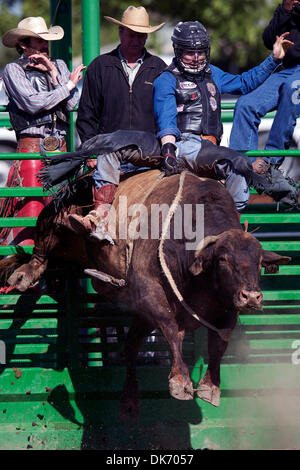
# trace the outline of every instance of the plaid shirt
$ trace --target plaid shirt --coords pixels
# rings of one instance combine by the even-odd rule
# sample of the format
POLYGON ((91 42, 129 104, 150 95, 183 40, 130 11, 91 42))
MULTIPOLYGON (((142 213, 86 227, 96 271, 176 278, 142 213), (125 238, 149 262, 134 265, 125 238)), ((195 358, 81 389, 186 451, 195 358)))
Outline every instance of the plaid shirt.
MULTIPOLYGON (((15 102, 19 109, 30 114, 35 114, 49 110, 49 114, 56 105, 66 99, 66 107, 68 111, 74 110, 79 101, 80 94, 77 86, 70 92, 66 85, 69 79, 70 73, 64 61, 57 59, 58 73, 57 77, 58 85, 53 85, 54 89, 49 91, 38 92, 31 84, 27 78, 22 67, 15 63, 11 63, 6 66, 3 73, 3 78, 9 99, 15 102)), ((35 137, 44 137, 52 135, 52 123, 40 126, 27 128, 19 133, 23 135, 35 137)), ((66 124, 57 120, 55 136, 63 138, 66 133, 66 124)), ((26 59, 27 57, 23 54, 21 58, 26 59)))

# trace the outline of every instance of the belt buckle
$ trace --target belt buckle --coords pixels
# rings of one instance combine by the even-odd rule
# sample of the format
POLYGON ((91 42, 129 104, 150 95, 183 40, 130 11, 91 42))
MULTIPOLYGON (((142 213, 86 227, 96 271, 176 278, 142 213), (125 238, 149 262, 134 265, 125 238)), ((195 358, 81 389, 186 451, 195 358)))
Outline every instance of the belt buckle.
POLYGON ((60 141, 57 137, 53 136, 48 136, 50 137, 47 137, 42 140, 42 144, 45 150, 52 151, 56 150, 60 145, 60 141))

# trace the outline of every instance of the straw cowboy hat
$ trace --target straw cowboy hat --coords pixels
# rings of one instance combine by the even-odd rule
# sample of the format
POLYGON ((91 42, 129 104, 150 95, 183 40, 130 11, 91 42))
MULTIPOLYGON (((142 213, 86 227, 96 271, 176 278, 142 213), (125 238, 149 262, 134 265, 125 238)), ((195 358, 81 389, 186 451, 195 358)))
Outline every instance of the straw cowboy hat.
POLYGON ((151 33, 156 31, 162 28, 166 24, 164 23, 157 26, 150 26, 149 21, 149 16, 145 8, 141 6, 138 7, 130 6, 124 11, 121 22, 115 19, 107 16, 103 17, 110 22, 111 22, 130 29, 136 32, 141 33, 151 33))
POLYGON ((5 33, 2 39, 3 45, 7 47, 15 47, 19 40, 23 39, 28 37, 41 38, 48 41, 58 40, 62 39, 64 35, 64 31, 62 27, 58 26, 53 26, 48 29, 45 20, 41 17, 29 17, 24 19, 18 23, 18 27, 10 30, 5 33))

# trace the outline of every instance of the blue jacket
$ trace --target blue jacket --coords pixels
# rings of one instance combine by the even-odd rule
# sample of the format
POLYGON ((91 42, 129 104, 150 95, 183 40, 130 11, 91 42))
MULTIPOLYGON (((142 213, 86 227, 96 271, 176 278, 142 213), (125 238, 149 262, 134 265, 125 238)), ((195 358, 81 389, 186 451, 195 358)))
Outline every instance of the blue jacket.
MULTIPOLYGON (((177 111, 175 94, 176 84, 176 78, 171 72, 163 72, 154 82, 154 112, 159 131, 158 130, 157 137, 161 138, 166 135, 174 135, 178 141, 181 137, 181 133, 177 126, 177 111)), ((212 73, 212 77, 221 94, 225 93, 229 93, 237 95, 246 94, 256 88, 268 78, 272 73, 278 67, 279 63, 275 61, 271 54, 259 65, 239 75, 235 75, 225 72, 216 66, 210 65, 212 73)))

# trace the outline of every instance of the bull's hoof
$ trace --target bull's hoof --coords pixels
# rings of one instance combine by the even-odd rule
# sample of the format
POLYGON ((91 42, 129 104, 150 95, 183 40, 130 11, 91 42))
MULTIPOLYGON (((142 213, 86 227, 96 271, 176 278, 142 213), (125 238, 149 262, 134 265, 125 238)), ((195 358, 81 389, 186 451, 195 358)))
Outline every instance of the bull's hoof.
POLYGON ((220 406, 220 398, 221 392, 219 388, 215 385, 210 385, 201 381, 200 382, 197 389, 197 396, 201 399, 207 402, 216 407, 220 406))
POLYGON ((170 395, 174 398, 175 398, 179 400, 193 400, 193 388, 192 383, 186 384, 184 385, 175 380, 175 378, 171 378, 169 381, 169 387, 170 395))
POLYGON ((14 286, 17 289, 22 292, 26 291, 31 285, 33 280, 31 275, 25 270, 23 271, 15 271, 9 278, 7 282, 10 286, 14 286))

